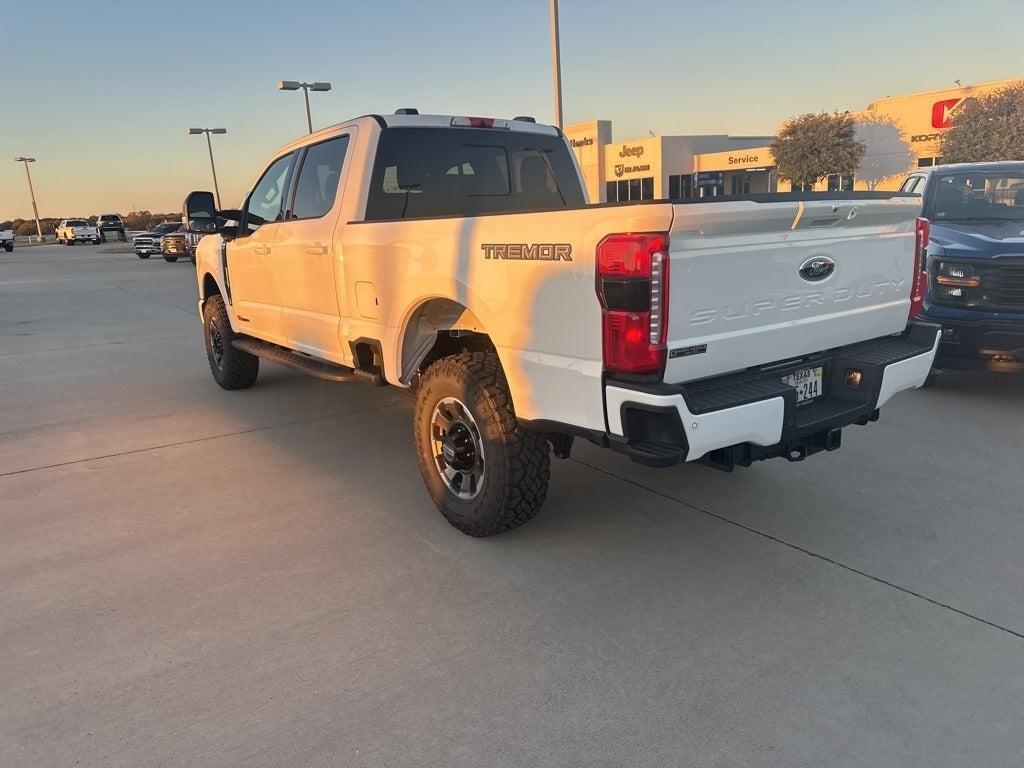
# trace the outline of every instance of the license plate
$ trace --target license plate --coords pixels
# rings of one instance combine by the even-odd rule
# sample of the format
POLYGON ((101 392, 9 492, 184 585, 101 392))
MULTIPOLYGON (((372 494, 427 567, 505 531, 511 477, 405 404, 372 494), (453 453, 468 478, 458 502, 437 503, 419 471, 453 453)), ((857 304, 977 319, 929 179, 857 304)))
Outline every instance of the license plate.
POLYGON ((822 391, 823 367, 816 367, 796 371, 784 377, 783 382, 794 388, 797 396, 797 403, 807 402, 821 395, 822 391))

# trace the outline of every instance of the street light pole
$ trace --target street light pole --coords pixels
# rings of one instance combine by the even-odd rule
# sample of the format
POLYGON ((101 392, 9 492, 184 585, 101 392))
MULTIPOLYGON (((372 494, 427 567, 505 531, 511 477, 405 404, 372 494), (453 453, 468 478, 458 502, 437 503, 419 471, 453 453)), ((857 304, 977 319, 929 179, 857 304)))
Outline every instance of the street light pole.
POLYGON ((13 159, 17 162, 23 162, 29 187, 32 207, 37 229, 38 241, 42 241, 41 223, 40 220, 28 163, 37 161, 33 158, 19 156, 13 159))
POLYGON ((303 90, 308 132, 313 133, 309 100, 309 91, 330 91, 333 85, 328 82, 312 82, 286 81, 282 80, 277 83, 276 88, 279 90, 285 90, 294 91, 299 89, 303 90))
POLYGON ((308 131, 310 134, 313 132, 309 100, 309 91, 307 87, 303 87, 303 90, 308 131))
POLYGON ((226 134, 226 129, 222 128, 191 128, 187 130, 189 135, 196 135, 205 133, 207 141, 216 200, 217 208, 221 210, 221 204, 215 166, 214 157, 212 150, 211 134, 226 134))
POLYGON ((209 131, 207 131, 206 136, 208 145, 208 149, 211 165, 211 169, 217 203, 217 208, 221 209, 221 204, 219 194, 219 188, 216 174, 214 158, 212 150, 212 142, 209 131))
POLYGON ((551 37, 554 92, 555 123, 557 127, 562 128, 562 89, 560 55, 559 17, 558 8, 558 0, 550 0, 550 25, 551 37))

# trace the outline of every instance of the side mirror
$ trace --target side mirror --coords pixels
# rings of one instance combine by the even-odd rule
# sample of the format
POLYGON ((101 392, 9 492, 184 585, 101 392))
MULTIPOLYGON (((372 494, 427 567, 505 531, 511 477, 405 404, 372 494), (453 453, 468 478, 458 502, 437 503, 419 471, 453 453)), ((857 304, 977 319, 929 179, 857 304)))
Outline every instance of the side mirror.
POLYGON ((200 234, 213 233, 216 229, 216 220, 217 212, 213 193, 206 191, 193 191, 186 197, 183 208, 183 215, 182 219, 188 231, 200 234))
POLYGON ((190 233, 200 235, 218 233, 227 239, 231 239, 238 236, 238 223, 241 218, 241 211, 231 210, 220 211, 216 210, 215 199, 213 193, 206 191, 193 191, 186 198, 184 203, 182 220, 186 231, 190 233))

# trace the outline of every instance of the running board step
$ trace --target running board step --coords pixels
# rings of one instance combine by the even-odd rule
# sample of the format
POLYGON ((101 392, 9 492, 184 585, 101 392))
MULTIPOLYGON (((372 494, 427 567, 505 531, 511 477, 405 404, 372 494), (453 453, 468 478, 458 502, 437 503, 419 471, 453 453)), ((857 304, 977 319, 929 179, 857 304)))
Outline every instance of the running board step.
POLYGON ((382 374, 378 367, 368 368, 359 367, 352 371, 353 375, 357 378, 375 386, 384 386, 386 383, 382 374))
POLYGON ((628 443, 625 447, 625 452, 628 457, 635 462, 653 467, 669 467, 684 461, 686 453, 684 449, 678 446, 666 443, 656 442, 646 442, 642 443, 628 443))
POLYGON ((329 381, 340 382, 353 381, 364 377, 347 367, 334 364, 300 353, 272 343, 248 337, 233 339, 232 347, 281 365, 300 371, 317 378, 329 381))

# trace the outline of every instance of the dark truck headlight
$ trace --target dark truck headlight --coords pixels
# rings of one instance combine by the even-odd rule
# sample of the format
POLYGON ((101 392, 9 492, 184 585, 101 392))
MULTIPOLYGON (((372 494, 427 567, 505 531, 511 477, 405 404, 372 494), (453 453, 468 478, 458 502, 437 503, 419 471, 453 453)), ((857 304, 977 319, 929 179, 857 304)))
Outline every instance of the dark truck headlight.
POLYGON ((975 274, 974 267, 970 264, 941 260, 936 265, 935 283, 936 287, 936 300, 952 304, 965 304, 971 295, 970 289, 979 287, 981 283, 980 277, 975 274))
POLYGON ((939 261, 936 283, 942 286, 949 286, 965 288, 979 287, 981 283, 980 278, 976 276, 972 265, 968 264, 946 261, 939 261))

